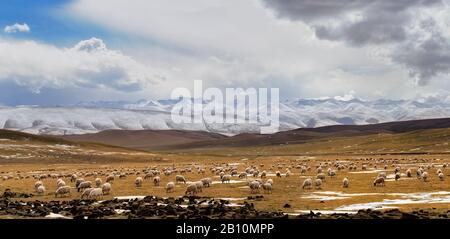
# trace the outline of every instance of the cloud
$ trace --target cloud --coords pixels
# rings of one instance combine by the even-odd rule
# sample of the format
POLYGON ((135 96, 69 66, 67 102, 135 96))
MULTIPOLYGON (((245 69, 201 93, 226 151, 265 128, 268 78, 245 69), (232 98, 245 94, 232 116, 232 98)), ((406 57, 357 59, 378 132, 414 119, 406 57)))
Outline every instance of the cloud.
POLYGON ((77 87, 84 88, 113 89, 117 91, 127 92, 136 91, 151 87, 162 80, 163 74, 156 69, 147 66, 120 52, 108 49, 105 44, 101 39, 93 38, 80 42, 71 48, 60 48, 50 45, 40 43, 33 41, 21 41, 5 40, 0 38, 0 51, 3 57, 0 58, 0 81, 13 81, 17 84, 28 88, 34 92, 39 93, 42 88, 47 88, 60 89, 77 87))
POLYGON ((262 0, 266 6, 274 12, 277 17, 294 21, 301 21, 313 29, 317 38, 324 40, 342 42, 352 47, 375 46, 385 48, 387 52, 386 56, 391 62, 402 66, 409 71, 410 75, 419 86, 427 85, 431 79, 442 74, 448 74, 450 67, 449 51, 450 47, 450 36, 448 36, 450 15, 449 1, 445 0, 404 0, 400 1, 382 0, 348 0, 336 1, 332 0, 316 1, 304 0, 288 1, 262 0))
POLYGON ((30 27, 25 23, 22 24, 16 23, 13 25, 9 25, 4 28, 4 32, 7 33, 27 32, 30 32, 30 27))

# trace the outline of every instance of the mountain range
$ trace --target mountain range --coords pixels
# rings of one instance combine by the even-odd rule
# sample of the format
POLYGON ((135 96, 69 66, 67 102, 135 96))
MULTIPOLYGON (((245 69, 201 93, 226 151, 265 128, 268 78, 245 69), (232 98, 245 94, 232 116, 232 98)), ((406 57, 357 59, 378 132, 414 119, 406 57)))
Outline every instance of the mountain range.
MULTIPOLYGON (((72 105, 50 107, 32 106, 17 106, 13 107, 5 106, 0 106, 0 129, 13 130, 36 134, 51 135, 67 135, 93 133, 109 130, 178 130, 203 131, 227 135, 235 135, 245 133, 257 133, 262 125, 258 124, 185 123, 174 123, 171 118, 171 109, 179 101, 175 100, 140 100, 135 102, 123 101, 112 101, 82 102, 72 105)), ((388 122, 450 117, 450 102, 446 99, 439 99, 430 97, 422 100, 363 100, 356 98, 344 99, 336 98, 300 99, 286 100, 280 103, 280 131, 284 131, 301 128, 311 128, 334 125, 362 125, 388 122)))

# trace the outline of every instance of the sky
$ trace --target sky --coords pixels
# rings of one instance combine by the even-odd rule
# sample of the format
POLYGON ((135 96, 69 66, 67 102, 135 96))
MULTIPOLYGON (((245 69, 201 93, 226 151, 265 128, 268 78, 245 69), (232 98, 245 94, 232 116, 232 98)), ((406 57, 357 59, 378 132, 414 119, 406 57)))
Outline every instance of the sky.
POLYGON ((2 0, 0 4, 0 105, 49 105, 74 104, 81 101, 159 99, 167 99, 176 87, 193 88, 193 80, 202 80, 204 87, 279 88, 281 99, 331 97, 371 99, 414 99, 426 97, 447 97, 450 90, 450 0, 320 0, 151 0, 95 0, 46 0, 42 1, 2 0))

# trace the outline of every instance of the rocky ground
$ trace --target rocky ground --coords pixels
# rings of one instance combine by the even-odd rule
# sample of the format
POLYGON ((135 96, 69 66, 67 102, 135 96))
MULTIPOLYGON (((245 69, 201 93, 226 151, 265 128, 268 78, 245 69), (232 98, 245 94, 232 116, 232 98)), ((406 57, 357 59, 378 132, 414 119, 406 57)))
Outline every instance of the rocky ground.
POLYGON ((147 196, 141 200, 135 199, 117 199, 101 201, 89 200, 54 201, 22 200, 33 196, 34 195, 13 192, 7 189, 0 197, 0 217, 19 218, 58 218, 91 219, 125 218, 132 219, 277 219, 281 218, 290 219, 443 219, 450 218, 450 210, 446 211, 424 210, 409 212, 403 212, 397 209, 393 209, 384 211, 370 210, 361 210, 354 214, 341 213, 329 214, 312 213, 295 216, 289 216, 281 212, 265 212, 256 210, 251 201, 260 200, 263 196, 251 196, 243 205, 234 205, 226 200, 220 200, 204 197, 190 196, 175 198, 164 198, 152 196, 147 196))

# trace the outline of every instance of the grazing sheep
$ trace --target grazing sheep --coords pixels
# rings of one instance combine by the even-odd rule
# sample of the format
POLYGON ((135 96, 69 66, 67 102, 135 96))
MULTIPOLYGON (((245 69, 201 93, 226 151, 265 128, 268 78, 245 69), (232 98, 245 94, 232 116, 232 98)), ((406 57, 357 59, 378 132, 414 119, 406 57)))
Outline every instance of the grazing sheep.
POLYGON ((200 180, 202 181, 200 182, 202 182, 204 187, 210 187, 212 183, 212 182, 211 178, 204 178, 200 180))
POLYGON ((410 177, 408 178, 412 177, 412 174, 411 169, 408 169, 406 172, 407 177, 410 177))
POLYGON ((102 180, 100 178, 96 178, 95 181, 96 187, 99 188, 100 188, 102 184, 102 180))
POLYGON ((285 176, 288 177, 291 175, 291 171, 290 170, 286 170, 285 176))
POLYGON ((395 174, 395 179, 396 181, 400 179, 401 176, 399 172, 398 172, 396 173, 395 174))
POLYGON ((36 193, 40 195, 43 195, 45 192, 45 187, 42 185, 38 186, 38 188, 36 189, 36 193))
POLYGON ((269 179, 265 182, 268 183, 269 183, 273 185, 273 180, 271 179, 269 179))
POLYGON ((75 187, 78 188, 78 187, 81 183, 85 181, 83 178, 77 178, 75 181, 75 187))
POLYGON ((81 199, 88 198, 89 198, 90 192, 95 188, 86 188, 81 195, 81 199))
POLYGON ((134 183, 136 187, 142 187, 143 180, 142 177, 138 177, 136 178, 134 183))
POLYGON ((383 177, 378 177, 374 180, 373 185, 376 186, 385 186, 385 178, 383 177))
POLYGON ((104 183, 101 188, 103 193, 103 195, 108 195, 110 192, 112 188, 111 184, 107 182, 108 183, 104 183))
POLYGON ((102 198, 103 194, 103 192, 101 188, 95 188, 91 190, 88 197, 90 199, 97 199, 102 198))
POLYGON ((312 186, 313 182, 311 178, 308 178, 304 180, 302 185, 302 189, 312 189, 312 186))
POLYGON ((66 184, 62 179, 58 179, 56 185, 57 183, 57 188, 64 186, 66 186, 66 184))
POLYGON ((92 184, 91 181, 84 181, 80 183, 77 188, 77 190, 79 193, 81 189, 91 188, 92 184))
POLYGON ((249 185, 249 186, 251 193, 259 193, 259 190, 261 186, 261 183, 260 182, 255 180, 255 181, 250 182, 249 185))
POLYGON ((266 176, 266 171, 263 171, 261 174, 261 178, 265 178, 266 176))
POLYGON ((174 182, 170 182, 168 184, 167 182, 165 189, 167 194, 168 193, 174 192, 175 184, 174 182))
POLYGON ((197 186, 197 191, 200 192, 202 192, 203 188, 203 182, 201 181, 197 181, 196 183, 195 181, 196 188, 197 186))
POLYGON ((330 170, 329 172, 328 170, 328 175, 331 177, 336 176, 336 172, 332 170, 330 170))
POLYGON ((75 174, 72 174, 71 177, 71 182, 75 182, 75 180, 79 177, 75 174))
POLYGON ((421 176, 421 177, 425 183, 426 182, 427 182, 428 177, 428 173, 427 172, 423 172, 421 176))
POLYGON ((108 177, 107 175, 106 182, 108 183, 112 183, 113 182, 115 178, 114 175, 109 175, 108 177))
POLYGON ((317 179, 322 179, 320 180, 325 181, 325 174, 321 173, 317 175, 316 178, 317 179))
POLYGON ((231 177, 231 175, 223 175, 221 178, 222 183, 230 183, 231 177))
POLYGON ((35 188, 36 191, 38 187, 43 185, 43 182, 41 181, 36 181, 34 186, 35 188))
POLYGON ((70 195, 71 189, 70 191, 70 186, 65 186, 58 188, 55 192, 55 197, 59 197, 57 196, 60 195, 62 196, 68 194, 70 195))
POLYGON ((267 183, 265 183, 262 185, 264 192, 268 193, 272 193, 272 184, 265 182, 267 183))
POLYGON ((281 172, 280 171, 276 171, 276 177, 280 177, 281 179, 281 172))
POLYGON ((155 186, 159 186, 160 184, 160 178, 161 177, 157 176, 153 178, 153 182, 155 186))
POLYGON ((244 173, 240 173, 238 177, 241 179, 246 178, 247 178, 247 173, 243 172, 244 173))
POLYGON ((319 174, 323 172, 323 169, 320 167, 318 167, 317 170, 317 174, 319 174))
POLYGON ((444 181, 444 174, 442 172, 438 174, 439 179, 442 181, 444 181))
POLYGON ((322 180, 320 179, 316 179, 314 183, 316 189, 321 189, 322 184, 322 180))
POLYGON ((348 178, 344 178, 342 182, 342 187, 344 188, 348 188, 349 186, 349 182, 348 178))
POLYGON ((195 184, 189 184, 186 189, 185 194, 186 195, 193 195, 197 194, 197 185, 195 184))
POLYGON ((183 182, 185 184, 186 184, 186 180, 184 176, 180 175, 176 175, 176 183, 183 182))

